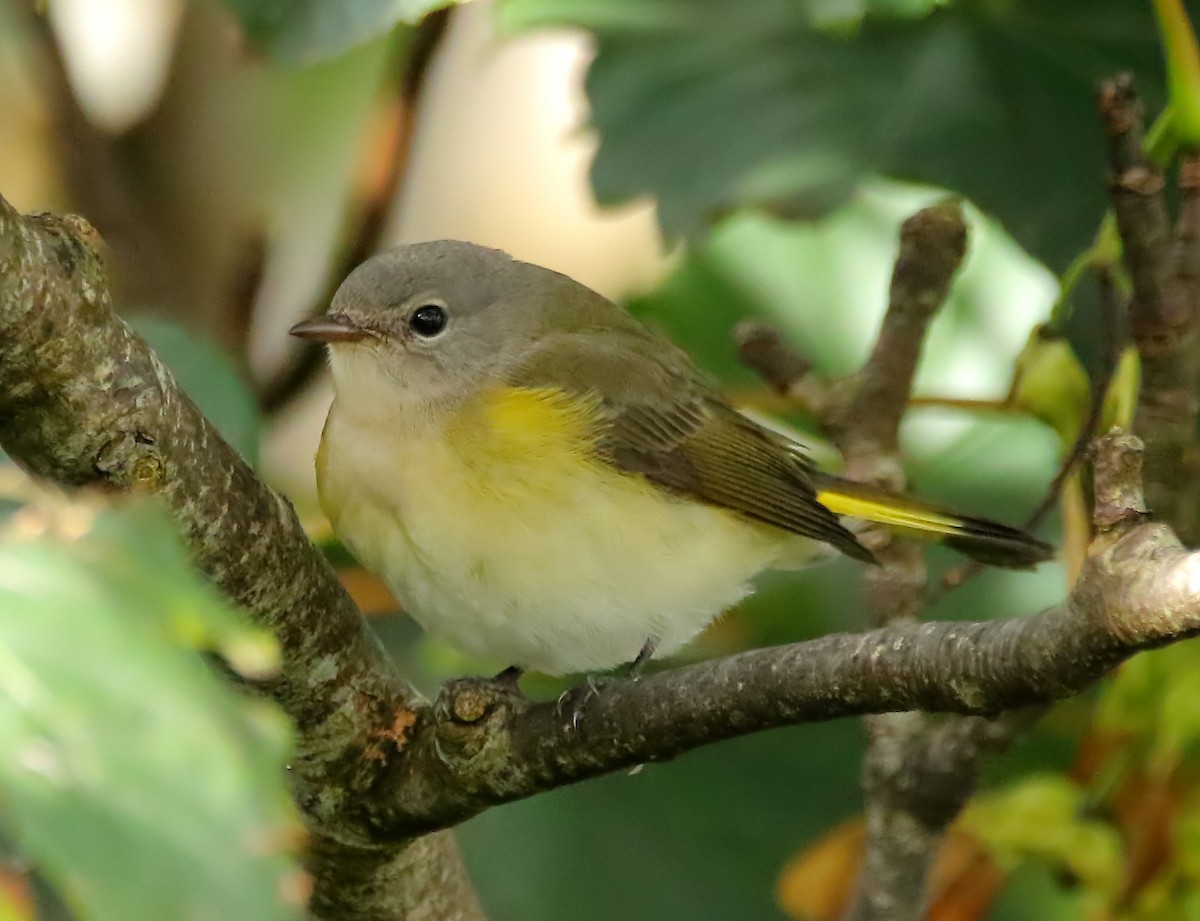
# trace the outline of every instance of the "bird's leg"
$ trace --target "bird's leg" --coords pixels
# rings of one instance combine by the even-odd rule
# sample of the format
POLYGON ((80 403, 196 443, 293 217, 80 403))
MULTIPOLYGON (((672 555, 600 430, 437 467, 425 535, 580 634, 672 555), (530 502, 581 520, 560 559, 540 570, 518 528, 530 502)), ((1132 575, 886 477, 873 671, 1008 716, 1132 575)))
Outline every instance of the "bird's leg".
MULTIPOLYGON (((614 679, 588 674, 583 684, 570 687, 560 695, 556 704, 556 714, 562 718, 569 705, 571 713, 570 725, 572 729, 577 727, 582 715, 582 711, 589 701, 601 693, 604 685, 614 679)), ((646 640, 635 659, 629 664, 627 674, 630 680, 637 681, 645 667, 656 651, 660 641, 659 636, 651 635, 646 640)))
POLYGON ((659 636, 649 635, 635 659, 630 665, 628 674, 631 679, 636 681, 641 675, 656 651, 661 640, 659 636))

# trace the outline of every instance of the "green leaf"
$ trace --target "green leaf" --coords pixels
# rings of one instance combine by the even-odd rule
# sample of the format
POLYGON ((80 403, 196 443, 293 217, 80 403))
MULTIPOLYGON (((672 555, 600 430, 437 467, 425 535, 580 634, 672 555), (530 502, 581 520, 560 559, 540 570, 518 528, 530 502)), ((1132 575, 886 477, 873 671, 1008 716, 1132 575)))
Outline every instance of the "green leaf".
POLYGON ((576 23, 595 32, 596 54, 586 82, 600 143, 591 174, 599 200, 612 205, 649 193, 658 197, 662 224, 670 234, 696 233, 725 211, 756 204, 791 217, 812 217, 845 201, 866 174, 877 173, 956 190, 999 219, 1020 244, 1051 267, 1060 268, 1091 243, 1105 207, 1104 142, 1093 98, 1098 77, 1132 69, 1150 97, 1162 86, 1162 68, 1151 8, 1144 0, 1008 0, 960 0, 919 18, 882 15, 872 3, 856 29, 833 30, 814 21, 815 5, 794 0, 586 0, 505 0, 501 13, 509 25, 576 23))
POLYGON ((196 337, 177 324, 154 315, 142 315, 131 318, 130 324, 150 345, 159 359, 170 369, 177 382, 225 439, 252 465, 257 462, 261 424, 256 398, 231 359, 213 343, 196 337))
POLYGON ((1123 883, 1124 852, 1118 831, 1108 824, 1086 816, 1085 792, 1066 777, 1046 774, 1030 776, 1004 789, 981 794, 968 805, 961 818, 965 827, 983 841, 1000 864, 1010 870, 1026 860, 1033 860, 1067 872, 1095 897, 1107 902, 1118 893, 1123 883))
POLYGON ((23 852, 36 862, 79 918, 100 921, 251 918, 280 921, 301 918, 303 878, 288 851, 299 835, 284 779, 283 762, 290 745, 286 721, 274 707, 235 692, 195 651, 215 650, 239 671, 261 673, 275 667, 274 644, 242 621, 192 570, 170 523, 156 509, 136 505, 114 512, 69 505, 50 514, 24 509, 11 525, 17 533, 0 543, 0 751, 0 818, 23 852))
POLYGON ((277 60, 297 64, 309 64, 335 56, 380 36, 399 24, 415 24, 431 11, 450 5, 456 0, 224 0, 238 17, 249 40, 277 60))
POLYGON ((1090 397, 1090 384, 1087 373, 1065 337, 1056 333, 1048 326, 1039 324, 1031 331, 1028 341, 1015 362, 1013 384, 1010 394, 1011 403, 1053 428, 1060 438, 1064 451, 1073 443, 1086 416, 1090 397))
POLYGON ((1200 756, 1200 643, 1184 642, 1138 656, 1123 665, 1113 680, 1104 687, 1097 709, 1095 725, 1125 740, 1118 754, 1137 758, 1152 775, 1162 777, 1174 770, 1182 759, 1200 756))
POLYGON ((1171 129, 1179 143, 1193 149, 1200 144, 1200 54, 1195 33, 1182 0, 1155 0, 1154 4, 1158 16, 1167 66, 1170 91, 1171 129))

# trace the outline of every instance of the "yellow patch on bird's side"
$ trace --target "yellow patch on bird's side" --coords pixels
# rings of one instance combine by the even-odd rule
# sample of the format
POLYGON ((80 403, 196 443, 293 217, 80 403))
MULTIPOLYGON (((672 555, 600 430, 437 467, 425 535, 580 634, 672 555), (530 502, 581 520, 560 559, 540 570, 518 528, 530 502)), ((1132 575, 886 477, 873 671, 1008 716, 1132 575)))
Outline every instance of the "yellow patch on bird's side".
POLYGON ((580 397, 555 388, 499 387, 482 396, 458 414, 447 433, 449 441, 460 448, 464 457, 486 458, 489 465, 536 466, 546 478, 571 471, 583 460, 592 459, 598 433, 599 398, 594 396, 580 397))
POLYGON ((505 387, 475 397, 450 416, 382 419, 353 404, 334 405, 323 443, 319 480, 322 503, 339 533, 367 568, 382 574, 408 612, 424 626, 466 652, 498 665, 509 662, 556 674, 607 668, 633 660, 649 636, 657 636, 664 655, 677 649, 748 592, 751 578, 786 555, 789 566, 819 554, 819 544, 744 519, 733 512, 670 494, 648 480, 610 466, 596 450, 605 422, 600 398, 574 396, 560 390, 505 387))

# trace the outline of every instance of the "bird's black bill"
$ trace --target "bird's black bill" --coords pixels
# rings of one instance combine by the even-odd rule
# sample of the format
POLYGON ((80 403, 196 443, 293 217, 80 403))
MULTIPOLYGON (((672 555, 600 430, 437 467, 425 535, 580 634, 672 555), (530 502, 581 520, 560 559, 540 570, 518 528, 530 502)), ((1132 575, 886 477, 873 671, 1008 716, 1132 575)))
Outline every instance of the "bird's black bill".
POLYGON ((289 334, 300 338, 328 342, 352 342, 361 340, 367 335, 367 331, 356 325, 347 317, 341 314, 329 314, 308 319, 296 324, 289 330, 289 334))

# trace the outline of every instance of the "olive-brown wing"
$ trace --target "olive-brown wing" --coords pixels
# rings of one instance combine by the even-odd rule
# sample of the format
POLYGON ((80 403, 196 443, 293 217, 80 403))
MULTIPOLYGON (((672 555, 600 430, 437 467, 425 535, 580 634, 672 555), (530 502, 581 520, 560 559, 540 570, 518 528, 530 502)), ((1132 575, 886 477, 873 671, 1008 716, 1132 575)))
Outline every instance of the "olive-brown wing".
POLYGON ((739 413, 717 393, 679 350, 659 338, 626 329, 550 338, 533 350, 510 375, 510 384, 526 387, 555 387, 581 395, 598 395, 601 403, 596 444, 600 458, 626 472, 638 474, 673 493, 737 512, 745 517, 830 544, 852 557, 869 561, 874 558, 840 522, 837 516, 818 501, 809 465, 796 446, 739 413))

